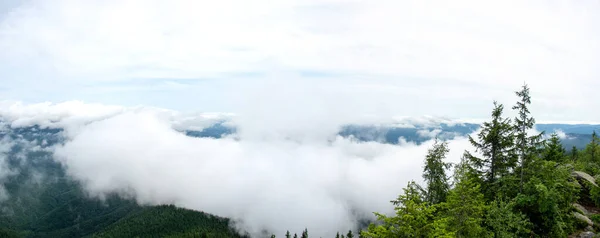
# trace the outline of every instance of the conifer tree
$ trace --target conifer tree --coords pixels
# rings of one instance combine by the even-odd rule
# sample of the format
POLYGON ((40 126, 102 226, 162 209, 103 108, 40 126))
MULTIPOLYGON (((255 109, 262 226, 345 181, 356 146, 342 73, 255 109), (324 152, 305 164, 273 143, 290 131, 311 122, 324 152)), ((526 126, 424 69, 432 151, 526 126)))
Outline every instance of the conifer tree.
POLYGON ((445 163, 444 160, 449 151, 447 142, 440 142, 436 137, 433 147, 429 150, 425 160, 425 164, 423 173, 423 177, 427 186, 426 195, 425 193, 426 199, 425 200, 431 204, 437 204, 445 201, 449 188, 448 177, 446 174, 446 170, 450 167, 450 163, 445 163))
POLYGON ((494 101, 494 108, 492 112, 492 117, 491 121, 482 124, 480 133, 477 136, 477 141, 469 135, 469 141, 483 157, 479 158, 467 151, 466 157, 471 165, 480 175, 487 185, 485 189, 487 192, 488 197, 494 197, 497 186, 496 182, 498 177, 506 175, 516 166, 516 159, 513 148, 514 136, 510 119, 502 117, 504 106, 494 101))
POLYGON ((298 238, 297 234, 295 233, 293 237, 296 238, 298 238))
POLYGON ((286 238, 291 238, 291 234, 290 234, 289 230, 288 230, 285 235, 286 238))
POLYGON ((456 184, 449 194, 446 204, 448 210, 449 226, 457 237, 485 237, 487 233, 483 226, 484 216, 487 209, 485 202, 484 196, 480 191, 480 185, 470 172, 474 169, 464 160, 457 166, 454 177, 456 184))
POLYGON ((335 238, 340 238, 340 235, 338 231, 335 238))
POLYGON ((595 131, 593 131, 592 136, 591 142, 586 146, 585 151, 586 156, 589 158, 589 162, 595 163, 600 162, 598 157, 597 154, 599 151, 599 144, 600 140, 599 140, 595 131))
POLYGON ((540 147, 543 133, 531 136, 526 133, 533 128, 535 124, 535 119, 531 117, 528 105, 531 104, 531 98, 528 85, 525 83, 520 91, 515 92, 519 99, 516 104, 512 109, 518 111, 518 116, 515 118, 514 125, 516 140, 516 148, 520 161, 520 191, 522 191, 525 173, 528 164, 536 149, 540 147))
POLYGON ((543 153, 543 159, 547 161, 553 161, 559 163, 564 161, 565 156, 566 152, 562 145, 558 136, 556 133, 552 133, 551 137, 545 144, 545 145, 543 153))
POLYGON ((573 146, 570 153, 572 162, 576 162, 577 160, 578 155, 578 151, 576 147, 577 146, 573 146))
POLYGON ((391 217, 378 213, 374 213, 381 224, 370 224, 367 230, 360 232, 364 237, 375 238, 400 237, 427 237, 431 231, 433 215, 435 208, 429 205, 424 201, 421 188, 413 181, 410 181, 402 194, 397 199, 391 202, 395 205, 396 215, 391 217))
POLYGON ((354 238, 354 236, 351 230, 349 230, 346 236, 346 238, 354 238))
POLYGON ((306 228, 304 228, 306 229, 302 232, 301 237, 302 238, 308 238, 308 232, 306 228))

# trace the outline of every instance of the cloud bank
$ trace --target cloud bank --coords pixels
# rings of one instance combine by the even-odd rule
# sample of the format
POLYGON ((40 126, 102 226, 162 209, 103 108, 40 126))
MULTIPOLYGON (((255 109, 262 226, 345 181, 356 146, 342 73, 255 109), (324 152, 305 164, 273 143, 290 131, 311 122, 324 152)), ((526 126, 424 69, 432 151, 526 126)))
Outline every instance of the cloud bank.
MULTIPOLYGON (((169 203, 234 219, 238 228, 258 236, 264 230, 280 235, 289 230, 298 232, 307 227, 312 234, 325 237, 334 235, 338 231, 354 229, 358 218, 372 217, 372 212, 392 212, 390 201, 396 197, 409 180, 420 180, 423 160, 431 141, 418 145, 409 142, 393 145, 374 142, 361 142, 331 134, 323 134, 341 126, 326 122, 322 127, 313 124, 318 122, 313 116, 322 116, 317 113, 306 117, 303 123, 298 124, 292 117, 277 117, 273 119, 274 127, 264 125, 258 130, 252 128, 256 119, 267 115, 236 116, 232 121, 243 132, 220 139, 188 137, 177 128, 214 123, 215 114, 189 114, 154 108, 130 108, 70 102, 65 104, 40 104, 6 103, 0 114, 6 124, 13 127, 35 125, 64 128, 65 143, 54 148, 55 159, 64 165, 69 175, 82 183, 91 196, 100 198, 115 192, 144 204, 160 204, 169 203), (303 129, 284 130, 284 125, 303 129)), ((468 148, 468 142, 463 138, 451 141, 451 161, 457 162, 464 149, 468 148)))

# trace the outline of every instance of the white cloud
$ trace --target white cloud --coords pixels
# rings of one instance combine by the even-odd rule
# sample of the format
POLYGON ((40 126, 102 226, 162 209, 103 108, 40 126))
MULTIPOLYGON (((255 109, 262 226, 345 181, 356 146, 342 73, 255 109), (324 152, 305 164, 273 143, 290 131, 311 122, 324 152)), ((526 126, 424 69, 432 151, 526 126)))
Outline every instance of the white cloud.
POLYGON ((566 139, 568 138, 565 132, 559 129, 557 129, 553 132, 557 134, 558 138, 560 138, 562 141, 562 139, 566 139))
MULTIPOLYGON (((188 137, 174 130, 172 121, 154 112, 137 110, 126 112, 110 118, 88 124, 70 135, 69 142, 56 149, 55 155, 67 168, 68 174, 84 182, 85 186, 92 194, 100 196, 110 192, 120 192, 133 196, 141 203, 155 204, 170 203, 244 221, 239 227, 255 234, 264 228, 282 235, 287 229, 301 231, 306 226, 312 234, 325 237, 333 235, 337 231, 353 228, 354 220, 351 209, 361 215, 369 216, 375 211, 390 212, 392 207, 389 201, 397 196, 408 180, 420 181, 423 158, 431 141, 418 146, 413 143, 404 143, 400 146, 370 142, 362 143, 338 137, 309 136, 319 131, 304 131, 305 136, 293 131, 289 133, 277 126, 240 134, 238 138, 213 139, 188 137), (268 137, 273 133, 288 135, 280 137, 268 137)), ((464 150, 469 147, 468 141, 463 138, 450 141, 451 153, 449 160, 457 162, 464 150)), ((253 125, 241 123, 237 126, 253 125)))
POLYGON ((424 129, 422 130, 418 130, 417 133, 420 137, 427 138, 434 138, 439 135, 442 131, 441 129, 434 129, 430 130, 428 129, 424 129))
POLYGON ((184 113, 176 111, 152 107, 139 106, 133 107, 87 103, 80 101, 70 101, 59 103, 52 103, 48 102, 31 104, 15 101, 0 101, 0 131, 4 126, 17 127, 24 127, 37 125, 42 127, 59 128, 63 128, 69 131, 76 130, 87 124, 116 116, 128 112, 143 112, 152 113, 163 118, 167 119, 172 123, 172 127, 177 130, 201 130, 222 121, 230 121, 235 118, 235 114, 227 113, 202 113, 188 112, 184 113))
MULTIPOLYGON (((525 81, 531 84, 534 102, 533 110, 548 120, 591 120, 600 116, 586 109, 599 106, 596 101, 586 99, 593 97, 599 75, 600 49, 596 43, 600 40, 600 4, 592 1, 571 2, 521 1, 484 2, 478 1, 338 1, 332 0, 310 1, 289 0, 279 1, 173 1, 74 1, 70 0, 48 1, 34 0, 25 2, 0 19, 1 77, 6 79, 4 94, 12 99, 34 101, 84 99, 103 102, 191 108, 217 107, 219 111, 243 111, 242 105, 227 103, 232 97, 245 92, 246 87, 262 83, 262 74, 283 71, 303 75, 300 83, 311 86, 323 84, 323 88, 336 97, 351 102, 356 111, 372 110, 414 116, 429 114, 457 117, 484 117, 488 113, 492 99, 509 104, 515 102, 512 92, 525 81), (227 83, 192 80, 200 79, 230 79, 227 83), (319 73, 318 81, 303 72, 319 73), (193 79, 183 85, 178 79, 193 79), (132 79, 139 80, 130 85, 132 79)), ((279 81, 287 82, 288 78, 278 77, 279 81)), ((280 88, 269 88, 272 93, 280 88)))

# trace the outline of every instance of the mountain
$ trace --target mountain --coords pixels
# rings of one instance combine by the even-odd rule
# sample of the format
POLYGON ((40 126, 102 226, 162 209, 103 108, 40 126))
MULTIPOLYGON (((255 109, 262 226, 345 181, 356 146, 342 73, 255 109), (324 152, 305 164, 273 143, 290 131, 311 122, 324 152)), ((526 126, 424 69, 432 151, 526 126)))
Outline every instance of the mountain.
MULTIPOLYGON (((377 141, 382 143, 397 144, 402 140, 419 144, 436 137, 443 139, 453 139, 457 137, 464 137, 474 132, 479 128, 479 124, 471 123, 445 123, 412 124, 399 126, 393 125, 348 125, 341 127, 338 135, 345 137, 351 137, 360 141, 377 141)), ((595 131, 600 131, 600 125, 578 124, 536 124, 537 131, 544 132, 548 136, 556 131, 560 135, 563 146, 568 149, 574 146, 582 150, 591 140, 591 134, 595 131)), ((224 122, 220 122, 200 130, 189 130, 184 132, 189 136, 200 137, 221 138, 228 135, 235 134, 237 128, 226 125, 224 122)))
POLYGON ((52 152, 49 148, 64 140, 61 129, 50 129, 33 126, 20 128, 6 129, 0 132, 0 137, 9 142, 10 147, 1 155, 5 156, 8 173, 2 180, 3 188, 2 194, 4 199, 0 202, 0 237, 133 237, 137 236, 148 237, 193 237, 197 236, 212 237, 242 237, 230 228, 229 220, 200 212, 177 208, 173 206, 140 206, 135 201, 111 195, 102 200, 91 198, 86 194, 80 183, 72 180, 66 175, 64 167, 52 158, 52 152))

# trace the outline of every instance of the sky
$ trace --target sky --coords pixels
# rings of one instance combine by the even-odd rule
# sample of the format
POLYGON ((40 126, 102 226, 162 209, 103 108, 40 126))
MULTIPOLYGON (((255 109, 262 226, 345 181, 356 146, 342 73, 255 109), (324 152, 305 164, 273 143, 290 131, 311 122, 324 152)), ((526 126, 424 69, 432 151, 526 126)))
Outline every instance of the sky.
MULTIPOLYGON (((242 221, 237 227, 255 235, 265 228, 281 236, 287 229, 300 231, 307 226, 312 235, 332 236, 338 231, 356 228, 356 216, 372 216, 372 212, 394 212, 390 203, 410 180, 420 181, 423 159, 433 140, 419 145, 400 140, 398 145, 358 141, 337 136, 340 126, 352 123, 396 123, 400 126, 431 124, 422 136, 435 136, 440 122, 453 123, 489 118, 494 99, 504 104, 509 117, 519 89, 525 82, 531 87, 533 116, 540 122, 598 122, 600 101, 596 99, 600 73, 600 1, 471 1, 303 0, 255 1, 61 0, 0 0, 0 129, 37 125, 63 128, 66 141, 49 149, 70 177, 83 183, 87 192, 98 198, 114 192, 129 196, 144 204, 170 203, 242 221), (238 130, 235 134, 221 139, 187 137, 180 130, 199 130, 224 118, 238 130)), ((447 162, 458 162, 464 150, 473 150, 464 136, 450 140, 447 162)), ((0 139, 0 190, 4 179, 18 172, 7 169, 4 153, 16 142, 0 139)))
POLYGON ((540 120, 563 121, 598 121, 600 101, 595 100, 600 72, 600 1, 454 1, 320 0, 244 1, 240 0, 206 1, 109 0, 105 1, 44 0, 4 0, 0 5, 0 99, 29 103, 79 101, 114 105, 133 106, 142 105, 188 111, 244 113, 259 104, 265 107, 318 107, 323 111, 336 110, 351 113, 388 116, 414 116, 431 115, 458 118, 487 118, 494 100, 511 105, 517 100, 513 93, 525 82, 531 86, 533 101, 532 110, 540 120))

